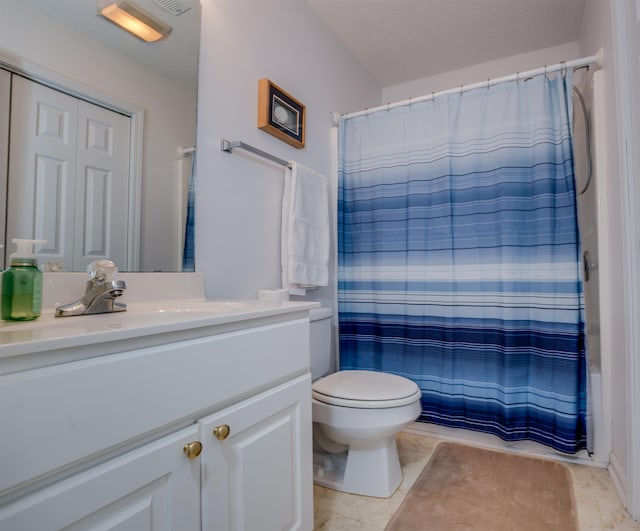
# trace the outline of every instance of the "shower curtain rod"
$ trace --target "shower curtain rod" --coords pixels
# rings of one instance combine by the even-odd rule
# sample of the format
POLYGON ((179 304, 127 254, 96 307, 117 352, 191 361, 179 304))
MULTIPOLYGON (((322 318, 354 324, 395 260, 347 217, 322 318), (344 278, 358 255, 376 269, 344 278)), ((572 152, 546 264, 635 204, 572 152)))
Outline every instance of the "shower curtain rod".
POLYGON ((363 116, 382 111, 388 110, 421 102, 429 101, 440 96, 460 91, 486 87, 504 82, 519 80, 568 69, 575 69, 595 63, 600 67, 602 66, 603 56, 603 50, 599 49, 597 54, 595 55, 547 66, 501 77, 467 85, 461 85, 458 87, 437 92, 414 98, 412 98, 359 111, 344 114, 334 113, 334 121, 337 125, 338 117, 349 118, 363 116))

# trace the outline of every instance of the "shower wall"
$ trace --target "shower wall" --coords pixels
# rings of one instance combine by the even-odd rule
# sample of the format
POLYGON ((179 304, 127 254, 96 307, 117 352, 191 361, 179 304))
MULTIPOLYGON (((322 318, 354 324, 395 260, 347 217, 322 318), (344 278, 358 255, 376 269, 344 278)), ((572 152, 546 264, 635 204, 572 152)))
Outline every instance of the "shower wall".
POLYGON ((621 353, 616 346, 616 328, 619 324, 612 306, 612 294, 617 293, 614 285, 616 274, 618 249, 619 241, 611 238, 610 234, 617 232, 619 219, 616 210, 611 208, 611 198, 614 194, 610 171, 612 152, 611 136, 607 127, 608 113, 607 81, 605 72, 601 70, 594 73, 591 79, 591 105, 593 161, 594 173, 594 206, 596 214, 598 261, 597 277, 598 293, 592 298, 597 298, 599 314, 599 365, 591 364, 592 382, 601 382, 601 417, 596 419, 595 438, 596 459, 609 464, 612 452, 614 436, 612 422, 616 409, 627 409, 623 401, 614 407, 615 401, 612 383, 615 379, 614 362, 614 354, 621 353))
POLYGON ((590 133, 587 128, 589 116, 593 114, 593 94, 591 80, 586 69, 576 72, 574 79, 574 85, 579 91, 579 95, 574 89, 573 98, 573 116, 574 152, 576 187, 578 203, 578 216, 581 239, 581 249, 583 256, 583 273, 586 313, 586 328, 590 363, 598 372, 600 369, 600 336, 599 305, 598 292, 599 288, 598 257, 596 183, 593 166, 590 162, 592 146, 588 145, 590 133), (580 94, 585 106, 586 118, 580 101, 580 94))
MULTIPOLYGON (((611 444, 610 431, 604 424, 605 412, 609 410, 610 396, 607 380, 603 379, 603 366, 608 367, 608 360, 602 358, 600 293, 603 288, 601 281, 602 266, 607 271, 606 261, 601 265, 601 248, 599 235, 606 231, 607 218, 598 203, 599 194, 604 193, 605 182, 597 176, 603 173, 601 164, 605 143, 602 137, 603 129, 600 125, 602 110, 599 106, 603 103, 601 73, 583 69, 574 75, 574 86, 579 90, 586 109, 586 118, 580 100, 580 96, 574 91, 573 105, 575 174, 578 203, 578 216, 581 239, 585 304, 586 336, 589 361, 589 401, 591 408, 591 429, 593 436, 594 461, 607 463, 611 444)), ((605 369, 604 374, 608 378, 611 372, 605 369)), ((606 248, 606 238, 602 239, 606 248)))

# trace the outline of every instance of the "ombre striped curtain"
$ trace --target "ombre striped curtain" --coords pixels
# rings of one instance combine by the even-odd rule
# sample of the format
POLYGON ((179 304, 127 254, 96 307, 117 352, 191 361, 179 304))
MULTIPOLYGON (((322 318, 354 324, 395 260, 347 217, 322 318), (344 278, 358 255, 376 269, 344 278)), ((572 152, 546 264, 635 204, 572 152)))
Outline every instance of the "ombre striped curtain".
POLYGON ((571 137, 571 72, 551 78, 544 76, 438 97, 434 100, 342 120, 339 125, 339 196, 338 203, 340 368, 391 372, 413 379, 423 391, 421 421, 491 433, 507 441, 529 439, 571 454, 586 447, 586 365, 583 301, 571 137))
POLYGON ((187 208, 182 263, 182 272, 191 272, 195 271, 195 217, 196 169, 196 152, 194 151, 191 157, 191 169, 188 183, 187 208))

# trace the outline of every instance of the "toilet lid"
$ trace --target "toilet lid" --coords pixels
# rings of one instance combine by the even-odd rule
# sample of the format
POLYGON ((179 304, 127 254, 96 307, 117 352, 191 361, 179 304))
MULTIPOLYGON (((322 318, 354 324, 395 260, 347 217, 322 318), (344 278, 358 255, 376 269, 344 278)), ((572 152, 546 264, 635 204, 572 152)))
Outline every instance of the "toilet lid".
POLYGON ((313 399, 329 404, 358 408, 382 408, 397 407, 409 404, 420 398, 421 392, 415 382, 400 376, 386 373, 370 371, 339 371, 320 379, 313 383, 312 390, 313 399))

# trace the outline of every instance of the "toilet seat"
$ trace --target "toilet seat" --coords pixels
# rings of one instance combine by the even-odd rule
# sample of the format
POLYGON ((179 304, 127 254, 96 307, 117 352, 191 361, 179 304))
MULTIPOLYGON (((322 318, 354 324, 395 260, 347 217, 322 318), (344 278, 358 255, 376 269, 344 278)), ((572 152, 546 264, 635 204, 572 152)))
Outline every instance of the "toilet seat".
POLYGON ((400 407, 413 403, 421 397, 421 392, 418 386, 412 380, 393 374, 371 371, 357 370, 355 371, 340 371, 324 377, 313 383, 312 390, 312 395, 314 399, 327 404, 362 409, 374 409, 400 407))

